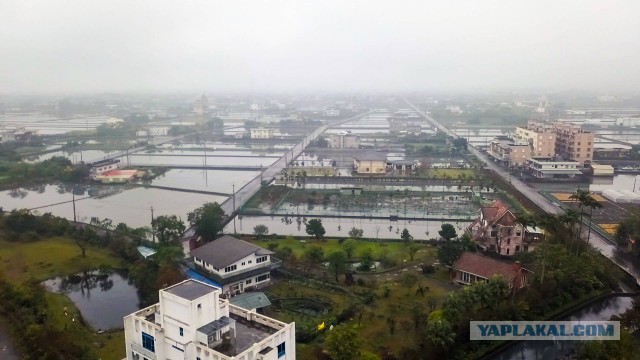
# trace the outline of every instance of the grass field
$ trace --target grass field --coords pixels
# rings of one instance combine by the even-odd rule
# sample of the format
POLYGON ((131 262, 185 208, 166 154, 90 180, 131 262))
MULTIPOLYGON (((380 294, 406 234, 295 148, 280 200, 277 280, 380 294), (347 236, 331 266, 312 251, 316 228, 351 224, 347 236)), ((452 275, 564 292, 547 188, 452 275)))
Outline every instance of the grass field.
MULTIPOLYGON (((105 267, 117 268, 122 266, 121 261, 109 254, 107 250, 91 247, 86 250, 86 258, 82 258, 80 249, 72 240, 62 237, 57 237, 26 243, 9 242, 5 239, 0 239, 0 271, 6 279, 14 283, 19 284, 31 279, 42 281, 56 276, 79 273, 84 270, 105 267)), ((53 326, 68 333, 77 338, 85 339, 86 342, 92 344, 100 359, 105 360, 119 360, 125 356, 124 337, 123 331, 118 331, 106 334, 98 334, 92 329, 81 322, 79 312, 71 300, 63 294, 47 293, 46 297, 49 307, 49 317, 52 321, 53 326)))
POLYGON ((451 168, 441 169, 433 168, 428 170, 428 174, 432 177, 434 176, 440 178, 448 177, 452 179, 458 179, 460 175, 468 178, 476 175, 476 172, 472 169, 455 169, 451 168))
POLYGON ((19 283, 29 279, 43 280, 60 275, 79 273, 84 270, 105 267, 117 268, 122 264, 104 249, 88 248, 86 254, 86 258, 82 258, 80 248, 70 239, 60 237, 26 243, 16 243, 5 240, 0 240, 0 268, 7 278, 14 282, 19 283))

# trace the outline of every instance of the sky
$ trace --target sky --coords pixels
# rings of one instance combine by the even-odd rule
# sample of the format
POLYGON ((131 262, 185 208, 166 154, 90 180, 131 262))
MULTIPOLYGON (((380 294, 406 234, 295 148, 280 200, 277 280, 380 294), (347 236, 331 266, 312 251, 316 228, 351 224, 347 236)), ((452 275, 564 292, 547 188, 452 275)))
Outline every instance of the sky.
POLYGON ((637 90, 640 83, 640 1, 534 0, 361 1, 357 0, 278 1, 114 0, 2 0, 0 4, 0 92, 189 91, 377 91, 531 89, 623 91, 637 90))

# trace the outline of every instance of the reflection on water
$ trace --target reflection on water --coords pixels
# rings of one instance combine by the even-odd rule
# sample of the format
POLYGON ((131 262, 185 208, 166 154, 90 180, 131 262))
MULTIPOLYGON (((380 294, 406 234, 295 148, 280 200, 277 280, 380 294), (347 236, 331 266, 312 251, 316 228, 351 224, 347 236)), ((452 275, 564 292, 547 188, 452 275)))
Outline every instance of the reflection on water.
MULTIPOLYGON (((104 330, 123 327, 123 317, 139 309, 139 299, 136 287, 128 281, 126 273, 122 272, 105 273, 101 272, 87 272, 74 275, 54 278, 43 282, 44 286, 50 291, 64 294, 70 298, 81 313, 84 320, 96 330, 104 330)), ((70 319, 73 314, 69 314, 70 319)))
POLYGON ((165 173, 154 179, 152 183, 154 185, 185 189, 220 192, 225 193, 232 193, 234 184, 237 190, 261 173, 258 171, 240 171, 206 170, 184 169, 173 169, 165 173))
MULTIPOLYGON (((412 236, 417 240, 437 238, 442 224, 447 222, 424 220, 401 220, 395 221, 380 219, 347 219, 312 216, 307 217, 301 216, 280 217, 274 216, 239 216, 228 224, 224 231, 226 233, 234 233, 234 222, 235 224, 235 232, 242 234, 253 234, 255 225, 265 225, 269 228, 269 232, 285 236, 289 235, 296 236, 308 236, 305 230, 307 220, 317 218, 322 220, 327 236, 348 237, 349 230, 353 227, 362 229, 364 238, 379 239, 400 239, 400 235, 403 229, 407 228, 412 236)), ((467 220, 449 220, 458 233, 462 233, 471 222, 467 220)))
MULTIPOLYGON (((520 359, 524 360, 537 359, 544 360, 561 358, 575 353, 579 342, 575 341, 525 341, 516 343, 508 348, 503 352, 492 358, 496 360, 509 360, 520 359)), ((612 315, 616 315, 622 313, 632 306, 633 297, 613 297, 601 300, 573 313, 573 314, 561 320, 583 321, 609 320, 612 315)))
MULTIPOLYGON (((150 188, 119 186, 99 186, 83 187, 79 186, 74 189, 76 197, 76 213, 78 221, 89 222, 92 217, 109 218, 115 223, 123 222, 132 227, 149 226, 151 219, 150 208, 154 207, 154 215, 176 215, 186 221, 187 213, 207 202, 216 202, 221 203, 227 199, 223 196, 199 194, 150 188)), ((41 207, 36 212, 43 213, 49 212, 56 216, 73 220, 73 208, 71 190, 67 185, 45 185, 4 191, 0 191, 0 204, 5 210, 20 209, 24 208, 31 209, 41 207)))

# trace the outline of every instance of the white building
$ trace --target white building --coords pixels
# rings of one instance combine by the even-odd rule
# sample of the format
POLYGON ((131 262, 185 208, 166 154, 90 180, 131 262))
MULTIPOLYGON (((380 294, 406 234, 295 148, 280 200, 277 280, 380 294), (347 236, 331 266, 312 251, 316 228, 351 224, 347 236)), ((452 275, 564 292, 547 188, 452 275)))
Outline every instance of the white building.
POLYGON ((89 168, 90 175, 94 180, 98 176, 109 171, 118 169, 120 164, 120 159, 109 159, 107 160, 102 160, 87 164, 89 168))
POLYGON ((336 117, 340 116, 340 112, 341 113, 339 109, 331 108, 329 108, 324 111, 324 115, 328 117, 336 117))
POLYGON ((274 129, 272 128, 252 128, 251 131, 251 139, 272 139, 274 136, 274 129))
POLYGON ((231 236, 226 235, 193 250, 190 253, 197 270, 203 273, 214 281, 222 286, 223 293, 232 295, 241 293, 250 288, 254 289, 269 283, 272 265, 271 256, 273 252, 242 240, 237 239, 231 236))
POLYGON ((582 174, 580 170, 580 163, 575 161, 555 161, 554 159, 546 158, 531 158, 526 160, 525 167, 535 178, 542 179, 550 179, 573 178, 577 175, 582 174))
POLYGON ((150 126, 148 132, 150 136, 165 136, 169 134, 170 128, 169 126, 150 126))
POLYGON ((359 148, 359 139, 357 135, 353 134, 349 131, 341 131, 336 134, 329 134, 329 147, 332 148, 355 148, 355 149, 359 148))
POLYGON ((295 323, 285 323, 230 304, 228 300, 220 298, 220 289, 194 280, 187 280, 159 291, 159 303, 138 311, 125 317, 124 321, 126 353, 127 360, 249 360, 295 360, 295 323))

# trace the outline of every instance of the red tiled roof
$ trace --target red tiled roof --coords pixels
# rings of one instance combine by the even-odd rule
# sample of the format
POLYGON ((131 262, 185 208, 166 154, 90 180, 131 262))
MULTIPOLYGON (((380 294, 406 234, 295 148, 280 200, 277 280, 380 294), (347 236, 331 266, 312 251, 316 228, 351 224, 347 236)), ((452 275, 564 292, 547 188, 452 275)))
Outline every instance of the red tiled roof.
MULTIPOLYGON (((473 274, 488 279, 496 275, 502 275, 507 281, 511 281, 518 273, 517 269, 519 265, 515 263, 507 263, 474 253, 464 252, 454 263, 451 268, 473 274)), ((531 271, 523 268, 523 270, 530 272, 531 271)))
POLYGON ((134 176, 137 174, 137 170, 127 170, 113 169, 115 170, 110 170, 101 174, 101 176, 123 176, 121 175, 130 176, 134 176))

